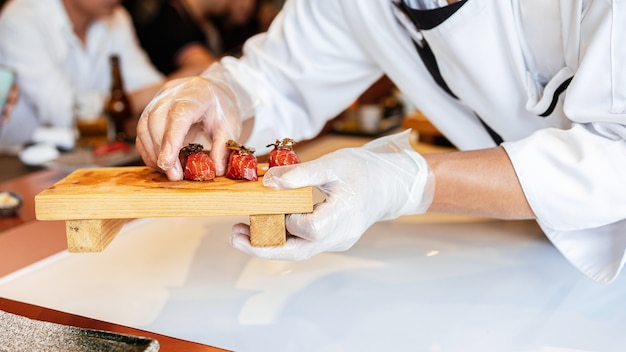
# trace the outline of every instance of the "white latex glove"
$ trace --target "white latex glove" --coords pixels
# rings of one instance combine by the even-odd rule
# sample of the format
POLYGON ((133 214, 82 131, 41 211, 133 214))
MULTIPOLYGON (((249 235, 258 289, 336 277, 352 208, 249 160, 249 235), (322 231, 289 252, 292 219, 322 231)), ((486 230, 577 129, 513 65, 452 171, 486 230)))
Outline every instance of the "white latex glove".
POLYGON ((286 215, 286 226, 289 236, 285 245, 280 247, 252 247, 249 240, 249 225, 239 223, 232 228, 231 245, 244 252, 261 258, 281 260, 302 260, 324 251, 341 251, 349 249, 371 225, 378 221, 392 219, 402 215, 423 213, 428 209, 432 201, 434 190, 434 176, 423 157, 412 148, 408 140, 409 130, 401 133, 378 139, 360 148, 341 149, 312 161, 296 165, 271 168, 263 178, 264 185, 277 189, 289 189, 310 186, 316 186, 325 196, 325 201, 316 205, 312 213, 286 215))
POLYGON ((215 63, 200 76, 179 79, 168 82, 148 105, 143 112, 138 123, 136 147, 146 165, 163 170, 170 180, 182 180, 183 172, 178 157, 180 149, 189 143, 196 142, 204 144, 205 149, 211 148, 210 155, 215 164, 217 175, 224 175, 228 152, 226 142, 230 139, 237 140, 241 132, 243 118, 251 116, 252 106, 251 99, 245 90, 236 83, 220 63, 215 63), (206 145, 209 141, 213 145, 206 145))

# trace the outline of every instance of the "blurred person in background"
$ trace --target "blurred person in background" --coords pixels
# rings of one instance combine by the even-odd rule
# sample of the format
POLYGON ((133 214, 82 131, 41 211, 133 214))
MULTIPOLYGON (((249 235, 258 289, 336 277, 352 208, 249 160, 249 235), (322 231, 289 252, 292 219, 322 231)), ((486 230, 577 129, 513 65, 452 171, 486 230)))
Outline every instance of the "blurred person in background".
POLYGON ((282 8, 284 4, 285 0, 259 0, 257 11, 257 15, 258 27, 260 32, 264 32, 268 30, 271 23, 278 14, 282 8))
POLYGON ((220 40, 220 51, 223 55, 236 56, 240 56, 243 44, 247 39, 261 31, 256 15, 260 4, 260 0, 232 0, 229 5, 229 11, 217 16, 209 16, 209 20, 214 26, 220 40))
MULTIPOLYGON (((14 106, 17 100, 19 92, 17 85, 14 83, 11 89, 3 106, 2 111, 0 111, 0 131, 3 124, 7 121, 14 106)), ((4 7, 6 0, 0 0, 0 13, 4 7)))
MULTIPOLYGON (((232 23, 237 25, 247 23, 252 17, 255 6, 255 0, 125 0, 123 4, 131 15, 140 43, 149 56, 154 65, 164 74, 174 77, 197 75, 228 50, 228 43, 224 46, 224 39, 230 40, 232 32, 219 27, 218 20, 227 19, 232 23)), ((247 38, 250 34, 246 32, 241 42, 247 38)), ((258 32, 255 24, 253 35, 258 32)))
MULTIPOLYGON (((138 44, 130 18, 118 0, 8 0, 0 15, 0 63, 13 68, 17 74, 17 83, 20 88, 20 98, 17 102, 10 118, 3 127, 0 137, 0 150, 11 154, 18 153, 25 144, 44 140, 52 142, 63 148, 73 148, 74 111, 77 104, 92 106, 93 110, 102 110, 111 86, 111 71, 108 58, 113 54, 119 54, 121 62, 123 78, 135 116, 139 114, 165 81, 165 77, 156 70, 138 44)), ((135 131, 128 131, 131 136, 135 131)))
POLYGON ((242 53, 242 48, 245 41, 255 35, 267 31, 270 24, 278 14, 284 5, 284 0, 236 0, 231 3, 231 9, 225 16, 211 17, 210 21, 215 24, 215 28, 218 33, 221 40, 221 52, 225 55, 239 57, 242 53))
POLYGON ((205 20, 202 14, 219 13, 227 12, 229 0, 125 0, 123 3, 132 17, 139 41, 153 63, 160 72, 166 75, 185 76, 198 74, 204 70, 213 62, 219 54, 213 47, 219 44, 208 35, 205 20))

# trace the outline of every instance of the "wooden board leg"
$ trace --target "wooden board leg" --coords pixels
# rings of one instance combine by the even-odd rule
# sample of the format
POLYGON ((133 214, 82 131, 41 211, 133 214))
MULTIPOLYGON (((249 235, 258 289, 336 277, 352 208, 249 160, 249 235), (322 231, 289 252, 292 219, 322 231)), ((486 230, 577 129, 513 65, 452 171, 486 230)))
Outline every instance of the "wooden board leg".
POLYGON ((66 231, 68 251, 73 253, 90 252, 99 252, 103 251, 118 233, 124 224, 131 219, 97 219, 95 220, 66 220, 66 231))
POLYGON ((259 247, 281 246, 285 244, 286 240, 285 218, 285 214, 270 214, 266 215, 250 215, 250 239, 252 246, 259 247))

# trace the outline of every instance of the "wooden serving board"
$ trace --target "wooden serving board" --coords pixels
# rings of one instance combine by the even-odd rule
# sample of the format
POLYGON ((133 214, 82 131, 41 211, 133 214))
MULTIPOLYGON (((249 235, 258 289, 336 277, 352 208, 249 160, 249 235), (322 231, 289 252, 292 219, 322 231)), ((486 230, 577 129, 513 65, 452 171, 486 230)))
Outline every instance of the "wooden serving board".
POLYGON ((285 244, 284 214, 305 213, 313 211, 313 191, 311 187, 288 190, 275 190, 262 185, 262 176, 267 165, 259 165, 259 181, 235 180, 219 177, 212 181, 169 181, 165 175, 149 167, 119 167, 78 169, 57 183, 35 196, 35 207, 37 220, 65 220, 68 240, 68 249, 73 252, 83 252, 102 251, 110 242, 128 219, 159 217, 239 215, 250 215, 251 241, 254 246, 273 246, 285 244))

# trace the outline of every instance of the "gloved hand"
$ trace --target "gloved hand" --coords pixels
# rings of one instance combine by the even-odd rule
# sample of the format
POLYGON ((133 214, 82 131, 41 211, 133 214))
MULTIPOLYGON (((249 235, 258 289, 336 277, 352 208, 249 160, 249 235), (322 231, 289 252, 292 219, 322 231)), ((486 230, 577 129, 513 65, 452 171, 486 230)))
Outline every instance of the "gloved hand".
POLYGON ((237 84, 221 64, 215 63, 200 76, 179 79, 168 82, 148 105, 144 110, 138 122, 136 147, 146 165, 163 170, 170 180, 180 180, 184 177, 178 156, 179 150, 188 143, 195 142, 203 144, 206 149, 211 148, 210 155, 215 164, 217 175, 224 175, 228 153, 226 142, 230 139, 237 140, 241 134, 242 120, 252 115, 252 100, 245 90, 237 84))
POLYGON ((263 178, 264 185, 277 189, 289 189, 310 186, 316 186, 325 196, 325 201, 316 205, 312 213, 286 215, 286 229, 290 235, 283 247, 251 247, 249 240, 249 226, 245 224, 234 225, 230 245, 242 251, 260 258, 282 260, 302 260, 324 251, 341 251, 349 249, 374 222, 390 219, 403 215, 424 213, 432 202, 434 190, 434 175, 422 156, 413 149, 408 142, 408 131, 375 140, 360 148, 341 149, 315 160, 295 165, 271 168, 263 178))

